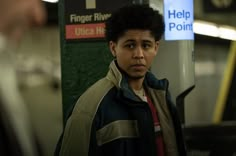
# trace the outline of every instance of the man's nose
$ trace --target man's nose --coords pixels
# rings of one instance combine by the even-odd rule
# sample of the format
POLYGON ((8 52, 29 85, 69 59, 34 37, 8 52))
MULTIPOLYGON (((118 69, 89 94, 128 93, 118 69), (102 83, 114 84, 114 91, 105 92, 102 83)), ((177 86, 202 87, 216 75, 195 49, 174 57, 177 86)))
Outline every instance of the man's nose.
POLYGON ((141 46, 138 46, 135 50, 133 56, 135 58, 140 59, 144 58, 144 52, 141 46))

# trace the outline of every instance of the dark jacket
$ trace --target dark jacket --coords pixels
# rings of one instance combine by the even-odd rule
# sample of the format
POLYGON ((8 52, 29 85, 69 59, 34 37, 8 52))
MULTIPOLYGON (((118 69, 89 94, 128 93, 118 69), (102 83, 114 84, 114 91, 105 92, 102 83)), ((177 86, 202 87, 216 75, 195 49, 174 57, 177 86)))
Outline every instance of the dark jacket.
MULTIPOLYGON (((110 64, 110 69, 106 77, 100 80, 88 89, 79 99, 66 125, 61 148, 60 155, 67 156, 72 156, 74 155, 83 156, 157 156, 156 151, 155 135, 153 125, 153 120, 150 109, 147 103, 139 99, 130 88, 124 74, 121 74, 114 61, 110 64)), ((171 102, 167 92, 168 82, 165 80, 158 80, 149 72, 145 75, 144 85, 157 110, 161 126, 167 156, 185 156, 185 149, 182 134, 181 127, 175 107, 171 102)))

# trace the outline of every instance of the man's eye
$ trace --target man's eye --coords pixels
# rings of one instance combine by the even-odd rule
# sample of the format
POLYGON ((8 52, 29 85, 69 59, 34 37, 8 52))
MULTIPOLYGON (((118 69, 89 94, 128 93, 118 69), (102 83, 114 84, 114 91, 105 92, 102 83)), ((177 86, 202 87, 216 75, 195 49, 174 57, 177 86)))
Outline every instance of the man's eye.
POLYGON ((143 44, 143 48, 146 49, 150 48, 152 46, 149 44, 143 44))
POLYGON ((128 44, 124 46, 131 49, 132 49, 136 46, 133 44, 128 44))

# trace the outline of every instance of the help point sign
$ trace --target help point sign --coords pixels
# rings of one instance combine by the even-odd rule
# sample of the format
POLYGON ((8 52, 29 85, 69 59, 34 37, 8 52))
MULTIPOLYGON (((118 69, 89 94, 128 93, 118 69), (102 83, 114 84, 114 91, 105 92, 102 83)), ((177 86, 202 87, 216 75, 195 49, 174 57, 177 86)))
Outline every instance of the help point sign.
POLYGON ((165 28, 165 40, 194 40, 193 25, 193 18, 194 14, 193 7, 193 0, 164 0, 164 8, 165 28))

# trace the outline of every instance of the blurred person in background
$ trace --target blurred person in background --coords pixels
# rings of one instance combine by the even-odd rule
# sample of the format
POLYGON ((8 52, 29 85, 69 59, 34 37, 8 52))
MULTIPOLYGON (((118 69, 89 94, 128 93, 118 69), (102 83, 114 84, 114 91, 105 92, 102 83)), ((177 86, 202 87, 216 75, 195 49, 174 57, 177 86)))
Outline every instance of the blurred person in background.
POLYGON ((46 17, 46 11, 41 1, 39 0, 0 0, 0 156, 37 156, 41 155, 37 143, 30 121, 30 118, 25 105, 19 92, 17 82, 15 70, 14 65, 14 60, 12 56, 14 56, 14 52, 19 44, 22 37, 26 31, 34 26, 39 26, 45 23, 46 17))

